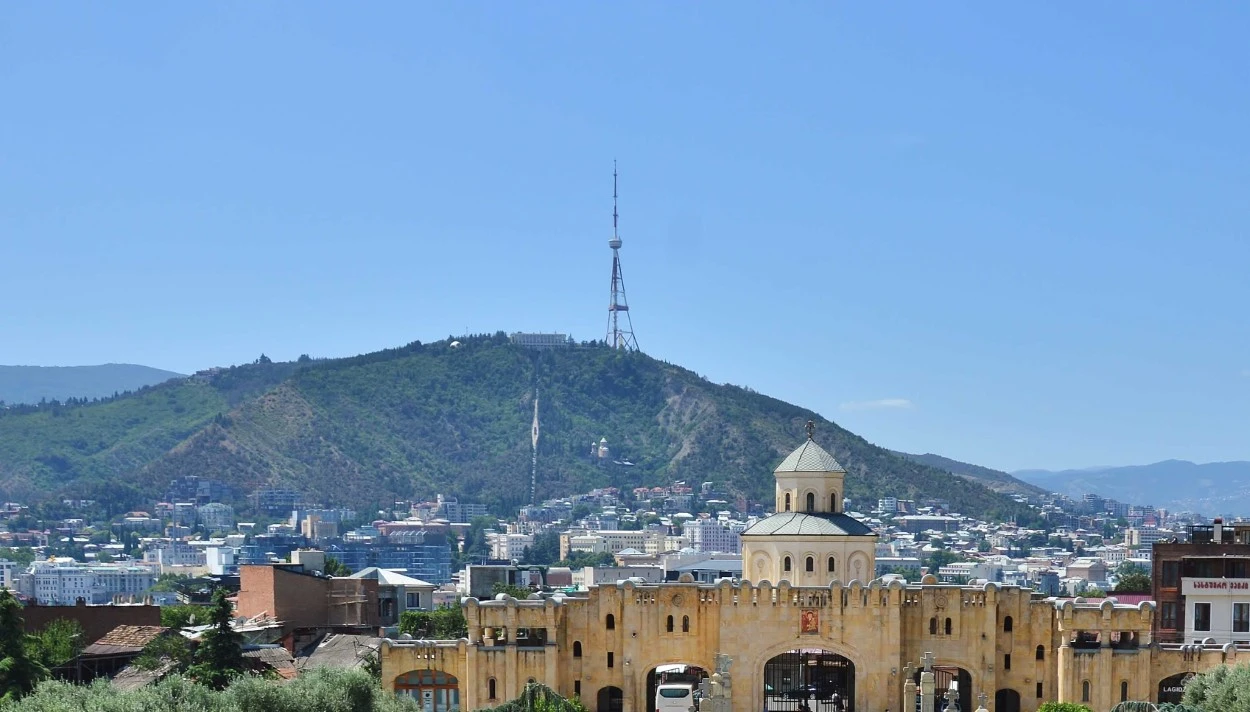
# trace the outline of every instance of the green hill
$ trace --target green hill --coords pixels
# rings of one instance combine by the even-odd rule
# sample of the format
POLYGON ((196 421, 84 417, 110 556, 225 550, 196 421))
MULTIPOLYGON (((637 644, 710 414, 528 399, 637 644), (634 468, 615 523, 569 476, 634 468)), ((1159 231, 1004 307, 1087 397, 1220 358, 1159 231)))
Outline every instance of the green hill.
POLYGON ((592 345, 542 352, 520 349, 499 334, 399 348, 353 358, 295 363, 262 362, 148 388, 106 402, 10 409, 0 414, 0 499, 27 501, 62 495, 108 500, 115 509, 148 504, 176 477, 191 475, 227 482, 246 492, 268 485, 291 487, 318 501, 364 506, 443 493, 486 504, 502 514, 529 500, 534 397, 537 393, 540 428, 537 493, 539 499, 610 485, 625 487, 662 484, 675 480, 725 482, 734 493, 770 503, 773 466, 803 438, 803 422, 817 421, 817 439, 848 468, 848 496, 865 505, 882 496, 945 500, 961 512, 999 516, 1027 513, 1027 509, 977 483, 892 454, 802 408, 734 386, 714 384, 685 369, 647 357, 592 345), (589 445, 606 436, 614 459, 631 461, 633 466, 592 463, 589 445))
POLYGON ((931 453, 919 455, 893 451, 895 455, 923 464, 929 465, 977 482, 997 492, 1006 494, 1042 497, 1048 494, 1047 490, 1024 481, 1004 472, 985 467, 962 462, 931 453))
POLYGON ((181 377, 178 373, 132 364, 104 364, 91 366, 53 367, 27 366, 0 366, 0 402, 11 404, 35 404, 42 400, 93 399, 102 398, 181 377))

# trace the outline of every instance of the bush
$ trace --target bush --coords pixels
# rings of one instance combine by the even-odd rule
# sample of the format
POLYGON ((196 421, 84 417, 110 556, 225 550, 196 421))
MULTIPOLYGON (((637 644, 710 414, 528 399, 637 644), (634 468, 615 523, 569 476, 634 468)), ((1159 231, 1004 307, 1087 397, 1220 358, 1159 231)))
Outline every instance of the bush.
POLYGON ((181 676, 174 676, 147 687, 131 691, 120 691, 102 679, 84 687, 54 680, 41 683, 32 694, 18 702, 0 708, 5 712, 64 712, 68 710, 91 710, 95 712, 313 712, 418 712, 419 707, 414 700, 385 693, 366 672, 319 668, 309 671, 287 684, 252 677, 239 679, 222 691, 215 691, 181 676))
POLYGON ((1038 712, 1093 712, 1090 708, 1082 704, 1063 702, 1047 702, 1038 708, 1038 712))
POLYGON ((1242 664, 1235 667, 1223 665, 1195 677, 1186 685, 1182 702, 1187 706, 1208 712, 1250 712, 1250 664, 1242 664))

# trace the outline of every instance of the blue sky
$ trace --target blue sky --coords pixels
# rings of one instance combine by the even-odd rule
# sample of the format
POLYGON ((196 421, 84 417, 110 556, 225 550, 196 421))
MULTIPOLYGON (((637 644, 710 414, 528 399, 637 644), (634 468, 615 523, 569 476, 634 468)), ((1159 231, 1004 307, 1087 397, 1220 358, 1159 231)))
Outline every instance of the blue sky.
POLYGON ((1010 469, 1139 463, 1166 458, 1250 460, 1250 343, 1245 318, 1250 260, 1248 6, 1231 3, 977 3, 370 3, 172 3, 141 8, 70 2, 8 4, 0 12, 0 278, 5 286, 0 363, 61 365, 127 361, 183 371, 255 359, 347 355, 469 331, 560 330, 584 339, 604 336, 610 257, 612 159, 620 160, 622 259, 639 343, 649 354, 813 408, 879 444, 1010 469))

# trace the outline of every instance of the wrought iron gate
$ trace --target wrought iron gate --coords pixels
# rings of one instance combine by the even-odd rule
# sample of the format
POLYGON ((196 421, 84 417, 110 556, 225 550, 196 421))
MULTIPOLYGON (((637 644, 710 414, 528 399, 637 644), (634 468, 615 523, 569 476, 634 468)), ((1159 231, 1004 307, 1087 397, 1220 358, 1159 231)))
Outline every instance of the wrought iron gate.
POLYGON ((764 712, 855 712, 855 675, 854 664, 843 656, 824 650, 793 650, 772 658, 764 667, 764 712))
MULTIPOLYGON (((953 703, 958 702, 960 712, 973 712, 976 708, 972 703, 972 689, 970 673, 958 667, 944 666, 933 666, 935 686, 935 700, 934 709, 939 712, 954 711, 953 703), (948 707, 946 701, 950 694, 951 682, 957 682, 958 698, 951 700, 952 705, 948 707)), ((921 672, 916 672, 914 678, 918 690, 921 672)))

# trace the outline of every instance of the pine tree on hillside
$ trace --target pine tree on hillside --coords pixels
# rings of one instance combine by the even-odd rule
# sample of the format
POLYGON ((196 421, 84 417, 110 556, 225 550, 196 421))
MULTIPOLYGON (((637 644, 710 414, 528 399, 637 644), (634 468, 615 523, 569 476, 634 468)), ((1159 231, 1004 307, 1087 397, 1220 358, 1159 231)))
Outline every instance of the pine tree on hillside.
POLYGON ((33 690, 36 684, 48 674, 47 669, 28 652, 26 642, 28 638, 24 631, 20 604, 8 590, 0 590, 0 704, 12 702, 33 690))
POLYGON ((194 656, 194 663, 188 671, 191 676, 199 682, 217 689, 224 689, 234 677, 242 673, 246 667, 242 649, 242 635, 232 629, 233 610, 224 588, 218 588, 214 594, 212 608, 209 616, 212 627, 203 633, 194 656))

